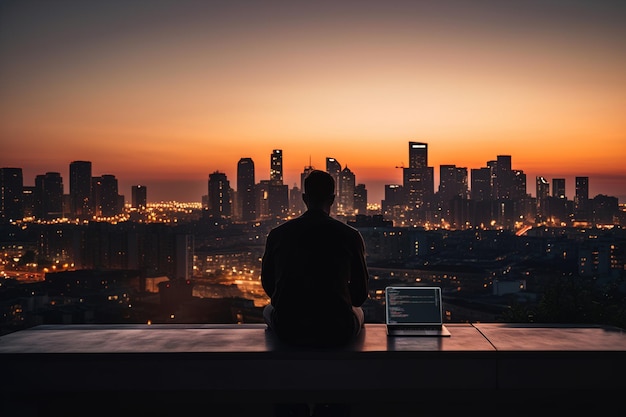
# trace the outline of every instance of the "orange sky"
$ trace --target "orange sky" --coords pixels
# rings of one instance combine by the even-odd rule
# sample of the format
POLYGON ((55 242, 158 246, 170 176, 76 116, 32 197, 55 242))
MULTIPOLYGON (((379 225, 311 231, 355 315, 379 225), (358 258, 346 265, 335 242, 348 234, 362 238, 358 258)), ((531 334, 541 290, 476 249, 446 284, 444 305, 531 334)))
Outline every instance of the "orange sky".
POLYGON ((268 178, 271 149, 283 149, 286 184, 295 184, 305 164, 324 169, 325 157, 332 156, 355 172, 358 183, 366 183, 372 203, 380 200, 385 183, 401 183, 401 172, 393 167, 408 163, 408 140, 428 142, 430 163, 437 175, 440 163, 478 169, 500 154, 512 155, 514 169, 523 169, 528 178, 528 192, 534 194, 534 175, 568 178, 568 197, 573 198, 573 176, 590 176, 590 196, 602 193, 626 198, 626 43, 625 7, 618 2, 532 1, 503 6, 498 2, 385 2, 343 2, 339 4, 275 5, 248 3, 134 1, 132 8, 125 2, 63 2, 54 4, 8 1, 0 5, 0 166, 23 167, 25 185, 33 185, 35 175, 51 171, 62 172, 67 193, 71 160, 92 160, 94 175, 114 173, 120 181, 120 193, 129 196, 131 183, 148 184, 148 200, 181 199, 200 201, 210 172, 225 171, 235 188, 237 160, 249 156, 255 161, 257 181, 268 178))

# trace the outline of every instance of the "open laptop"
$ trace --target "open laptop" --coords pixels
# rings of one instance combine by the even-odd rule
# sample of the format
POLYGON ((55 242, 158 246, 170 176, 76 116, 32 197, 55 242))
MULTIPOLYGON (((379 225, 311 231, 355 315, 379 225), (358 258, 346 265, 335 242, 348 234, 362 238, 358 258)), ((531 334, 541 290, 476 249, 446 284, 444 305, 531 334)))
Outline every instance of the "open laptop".
POLYGON ((429 286, 390 286, 385 289, 387 336, 450 336, 449 330, 443 325, 442 300, 441 288, 429 286))

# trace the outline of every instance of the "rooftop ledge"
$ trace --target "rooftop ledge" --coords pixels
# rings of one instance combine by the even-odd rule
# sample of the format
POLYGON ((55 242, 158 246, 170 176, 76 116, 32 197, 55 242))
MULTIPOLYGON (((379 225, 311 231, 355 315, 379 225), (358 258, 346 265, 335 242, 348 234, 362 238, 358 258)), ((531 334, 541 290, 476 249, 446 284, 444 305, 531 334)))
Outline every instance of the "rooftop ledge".
POLYGON ((434 406, 443 400, 446 404, 479 409, 484 416, 488 414, 489 407, 522 409, 523 404, 534 410, 547 404, 558 405, 558 410, 622 406, 626 383, 626 332, 620 328, 600 326, 482 323, 447 324, 451 337, 386 337, 385 324, 366 324, 361 336, 351 346, 335 349, 302 349, 282 345, 263 324, 151 325, 43 325, 0 337, 0 402, 13 411, 28 403, 34 411, 32 415, 54 415, 49 404, 92 400, 104 394, 124 404, 154 404, 154 398, 170 398, 177 407, 202 397, 203 404, 268 404, 287 401, 325 402, 340 401, 366 405, 364 410, 375 410, 374 404, 407 403, 434 406))

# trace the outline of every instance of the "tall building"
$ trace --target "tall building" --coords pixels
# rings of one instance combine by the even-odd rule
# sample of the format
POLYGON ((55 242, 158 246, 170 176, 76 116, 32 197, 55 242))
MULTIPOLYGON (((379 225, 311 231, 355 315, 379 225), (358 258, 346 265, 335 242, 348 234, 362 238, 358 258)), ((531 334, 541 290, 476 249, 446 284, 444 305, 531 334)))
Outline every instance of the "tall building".
POLYGON ((225 173, 217 171, 209 175, 208 188, 208 211, 210 216, 222 218, 227 218, 231 217, 231 203, 230 184, 225 173))
POLYGON ((49 220, 63 217, 63 184, 61 175, 57 172, 49 172, 44 175, 37 175, 35 179, 35 217, 39 219, 49 220))
POLYGON ((35 186, 24 186, 23 189, 22 200, 24 212, 24 217, 33 217, 35 214, 35 200, 36 190, 35 186))
POLYGON ((271 155, 270 166, 270 181, 274 184, 283 184, 283 157, 282 150, 278 149, 274 149, 271 155))
POLYGON ((512 172, 511 155, 498 155, 496 160, 495 169, 495 184, 494 182, 495 199, 499 200, 506 199, 511 199, 511 193, 513 188, 514 178, 514 173, 512 172))
POLYGON ((101 194, 100 201, 101 215, 104 217, 112 217, 121 213, 119 204, 118 181, 114 175, 110 174, 105 174, 101 176, 101 194))
POLYGON ((70 204, 70 214, 76 218, 83 219, 90 219, 92 212, 92 206, 90 201, 92 193, 91 187, 92 185, 92 163, 89 161, 72 161, 69 166, 70 180, 69 186, 70 204))
POLYGON ((8 167, 0 169, 0 222, 4 223, 13 221, 20 220, 24 217, 23 190, 23 174, 21 168, 13 168, 8 167))
POLYGON ((488 167, 482 167, 484 168, 471 169, 471 199, 477 201, 481 201, 490 200, 492 195, 491 186, 491 176, 492 170, 488 167))
POLYGON ((589 177, 583 176, 576 176, 575 179, 575 186, 574 209, 574 213, 577 220, 588 220, 589 216, 589 177))
POLYGON ((270 182, 268 189, 268 213, 270 217, 279 218, 285 218, 289 211, 289 192, 287 184, 279 184, 270 182))
MULTIPOLYGON (((330 174, 333 178, 335 183, 335 195, 338 196, 340 192, 340 176, 342 168, 339 162, 334 158, 330 157, 326 157, 326 172, 330 174)), ((338 211, 338 203, 331 205, 331 215, 336 215, 338 211)))
POLYGON ((420 142, 409 142, 409 167, 403 169, 403 186, 406 198, 406 202, 410 210, 420 209, 429 201, 431 200, 434 194, 434 168, 427 166, 428 161, 427 154, 427 144, 420 142))
POLYGON ((409 141, 409 168, 426 168, 428 165, 428 160, 427 156, 428 151, 428 147, 427 143, 409 141))
POLYGON ((468 194, 467 167, 456 167, 456 165, 440 165, 440 182, 438 190, 440 200, 445 203, 447 203, 455 197, 467 198, 468 194))
POLYGON ((265 219, 265 218, 269 217, 269 196, 270 180, 260 180, 256 187, 256 202, 257 218, 265 219))
POLYGON ((147 206, 147 187, 143 185, 133 185, 131 188, 131 206, 136 209, 141 210, 145 209, 147 206))
POLYGON ((553 178, 552 183, 552 196, 555 197, 562 199, 566 199, 566 192, 565 179, 563 178, 553 178))
POLYGON ((237 167, 237 185, 238 217, 243 221, 252 221, 256 219, 256 205, 255 172, 255 168, 253 160, 248 157, 239 159, 237 167))
POLYGON ((541 176, 536 176, 536 197, 537 219, 541 221, 545 220, 548 214, 547 210, 548 198, 550 194, 549 191, 549 183, 545 177, 541 176))
POLYGON ((338 198, 338 206, 340 211, 345 215, 352 215, 354 212, 354 198, 356 182, 354 173, 346 166, 340 173, 339 182, 339 192, 336 198, 338 198))
POLYGON ((368 195, 367 190, 365 184, 358 184, 355 186, 354 197, 354 212, 357 216, 358 214, 365 215, 367 214, 367 201, 368 195))
POLYGON ((326 172, 328 173, 334 178, 336 187, 339 181, 339 177, 342 169, 340 163, 334 158, 330 157, 326 157, 326 172))
POLYGON ((268 216, 282 218, 286 216, 289 210, 289 193, 288 186, 283 183, 283 154, 281 149, 274 149, 271 155, 270 166, 270 177, 267 196, 268 210, 268 216))

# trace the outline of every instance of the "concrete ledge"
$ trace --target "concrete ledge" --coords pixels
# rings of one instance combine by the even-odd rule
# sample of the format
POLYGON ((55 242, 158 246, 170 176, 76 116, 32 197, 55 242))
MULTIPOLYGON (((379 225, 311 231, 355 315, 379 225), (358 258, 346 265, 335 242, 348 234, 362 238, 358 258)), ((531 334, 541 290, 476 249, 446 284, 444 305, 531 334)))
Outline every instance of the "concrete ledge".
POLYGON ((622 404, 621 396, 626 386, 626 333, 620 329, 597 326, 574 326, 488 324, 449 324, 451 338, 410 337, 388 338, 383 324, 367 324, 361 337, 353 345, 339 349, 298 349, 281 344, 261 325, 56 325, 40 326, 0 337, 1 401, 12 409, 28 399, 41 399, 40 403, 101 397, 124 398, 126 407, 144 398, 177 398, 182 401, 200 397, 209 402, 269 404, 284 401, 327 402, 342 401, 356 404, 395 398, 431 406, 440 401, 478 406, 482 403, 509 405, 520 401, 540 403, 566 397, 574 409, 602 396, 606 404, 622 404))

